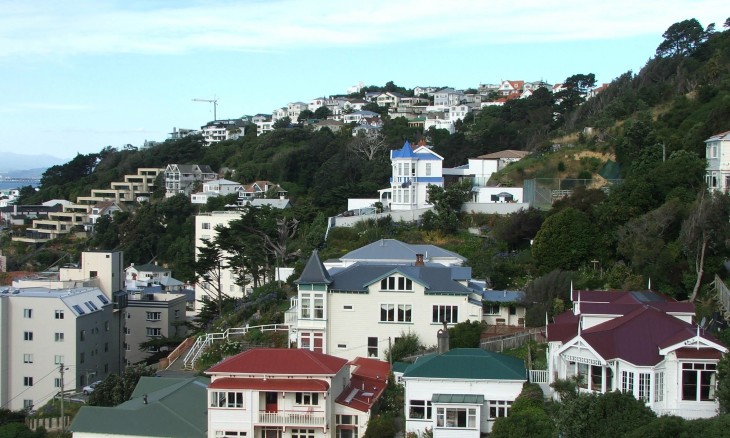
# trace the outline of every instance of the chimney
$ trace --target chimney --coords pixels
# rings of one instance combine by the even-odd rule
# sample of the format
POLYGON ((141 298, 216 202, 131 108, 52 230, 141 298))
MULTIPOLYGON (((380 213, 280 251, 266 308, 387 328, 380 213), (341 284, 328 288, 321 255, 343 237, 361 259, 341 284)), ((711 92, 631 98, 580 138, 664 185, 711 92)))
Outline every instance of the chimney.
POLYGON ((144 394, 143 397, 143 402, 145 405, 148 404, 147 394, 144 394))
POLYGON ((438 354, 440 355, 445 353, 449 351, 449 335, 447 326, 447 322, 443 322, 444 327, 437 332, 437 338, 438 354))
POLYGON ((415 266, 424 266, 424 255, 422 254, 416 254, 416 259, 415 266))

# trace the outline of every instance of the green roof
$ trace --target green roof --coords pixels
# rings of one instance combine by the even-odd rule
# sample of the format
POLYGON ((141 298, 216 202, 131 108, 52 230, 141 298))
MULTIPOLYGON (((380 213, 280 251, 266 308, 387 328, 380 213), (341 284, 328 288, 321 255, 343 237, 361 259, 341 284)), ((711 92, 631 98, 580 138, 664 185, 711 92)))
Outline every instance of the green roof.
POLYGON ((523 360, 477 348, 457 348, 440 355, 434 353, 418 358, 415 363, 408 367, 404 373, 403 378, 410 378, 417 377, 424 378, 436 378, 482 380, 528 380, 523 360))
POLYGON ((207 437, 207 389, 210 379, 206 377, 188 378, 176 378, 142 377, 135 388, 131 399, 115 407, 105 407, 85 406, 80 409, 69 429, 74 432, 134 436, 157 437, 207 437), (147 400, 146 404, 144 398, 146 394, 147 400))
POLYGON ((453 404, 484 404, 484 395, 480 394, 433 394, 431 401, 432 403, 453 404))
POLYGON ((392 371, 394 372, 403 373, 408 367, 412 365, 411 363, 405 362, 394 362, 392 365, 392 371))

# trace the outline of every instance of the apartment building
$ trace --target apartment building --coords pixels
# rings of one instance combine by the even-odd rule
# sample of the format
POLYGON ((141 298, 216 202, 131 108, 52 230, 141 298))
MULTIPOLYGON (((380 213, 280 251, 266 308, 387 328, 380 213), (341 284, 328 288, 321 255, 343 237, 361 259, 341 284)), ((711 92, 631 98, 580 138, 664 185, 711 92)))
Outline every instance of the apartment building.
POLYGON ((183 194, 189 196, 197 183, 202 183, 214 180, 218 178, 217 174, 208 165, 188 164, 168 164, 164 172, 165 176, 165 189, 166 187, 165 197, 168 198, 179 194, 183 194))
POLYGON ((187 329, 185 325, 186 315, 186 294, 160 292, 154 293, 145 290, 141 291, 129 294, 125 314, 124 340, 123 345, 125 363, 129 365, 138 363, 143 361, 152 355, 161 351, 161 348, 156 346, 141 350, 140 345, 150 340, 163 338, 184 338, 187 334, 187 329))

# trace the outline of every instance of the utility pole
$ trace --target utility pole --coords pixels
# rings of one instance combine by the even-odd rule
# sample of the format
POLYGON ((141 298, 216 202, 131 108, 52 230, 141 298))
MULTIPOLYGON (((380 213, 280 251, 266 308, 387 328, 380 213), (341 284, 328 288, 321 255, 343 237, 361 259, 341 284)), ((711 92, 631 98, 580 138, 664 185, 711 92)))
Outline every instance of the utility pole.
POLYGON ((212 103, 213 105, 214 120, 212 121, 217 121, 217 105, 218 99, 215 95, 213 99, 199 99, 195 98, 191 100, 197 102, 205 102, 212 103))
POLYGON ((64 406, 64 365, 65 364, 61 363, 59 368, 60 374, 60 381, 61 391, 60 389, 61 397, 60 409, 61 425, 61 431, 63 435, 65 433, 65 429, 64 406))

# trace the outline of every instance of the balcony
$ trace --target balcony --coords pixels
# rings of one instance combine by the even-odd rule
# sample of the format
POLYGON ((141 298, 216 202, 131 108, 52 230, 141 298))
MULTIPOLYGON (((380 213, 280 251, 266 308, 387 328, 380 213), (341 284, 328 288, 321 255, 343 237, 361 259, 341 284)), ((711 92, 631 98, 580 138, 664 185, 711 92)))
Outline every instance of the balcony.
POLYGON ((257 425, 270 425, 294 427, 307 426, 317 426, 324 427, 326 423, 324 411, 314 411, 310 412, 302 411, 279 411, 277 412, 259 412, 257 425))

